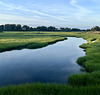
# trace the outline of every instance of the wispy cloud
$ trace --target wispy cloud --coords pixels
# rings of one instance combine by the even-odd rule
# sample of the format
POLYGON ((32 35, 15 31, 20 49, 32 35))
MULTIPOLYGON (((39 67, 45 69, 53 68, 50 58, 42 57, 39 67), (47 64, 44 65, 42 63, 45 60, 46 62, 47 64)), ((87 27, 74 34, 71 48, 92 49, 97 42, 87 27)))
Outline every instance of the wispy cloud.
POLYGON ((39 14, 40 15, 49 17, 57 19, 62 21, 66 21, 68 22, 71 21, 63 18, 60 18, 56 16, 45 13, 34 10, 32 10, 24 8, 19 9, 21 10, 32 13, 39 14))
POLYGON ((75 5, 76 5, 77 0, 76 2, 76 0, 71 0, 70 3, 70 4, 75 5))
MULTIPOLYGON (((65 18, 60 18, 60 17, 49 14, 42 12, 32 9, 25 8, 24 6, 18 6, 11 4, 7 4, 3 2, 0 1, 0 5, 7 7, 7 10, 14 10, 15 9, 27 12, 33 13, 39 15, 46 16, 52 18, 54 18, 58 20, 69 22, 71 20, 63 19, 65 18)), ((38 15, 38 17, 39 17, 39 16, 38 15)))
POLYGON ((24 21, 28 22, 26 21, 30 22, 29 21, 35 22, 33 21, 39 21, 39 19, 34 18, 36 19, 31 18, 27 18, 22 16, 11 15, 5 14, 0 14, 0 19, 3 20, 10 21, 14 21, 12 22, 16 21, 19 22, 17 21, 24 22, 22 21, 26 22, 24 21))
POLYGON ((5 2, 0 1, 0 5, 8 8, 6 9, 8 10, 12 10, 13 9, 13 5, 4 3, 5 2))
POLYGON ((87 27, 85 26, 100 24, 100 15, 99 11, 100 9, 99 4, 100 6, 100 0, 27 0, 29 1, 25 0, 0 0, 0 23, 15 23, 37 25, 45 25, 49 26, 50 25, 59 26, 64 27, 62 26, 68 27, 66 26, 71 27, 69 26, 73 27, 82 26, 87 27), (44 1, 46 2, 41 2, 44 1))
POLYGON ((71 5, 77 8, 76 11, 75 15, 77 19, 78 18, 80 20, 84 20, 82 19, 85 15, 86 16, 91 13, 92 13, 94 12, 81 6, 77 4, 77 0, 71 0, 70 3, 71 5))

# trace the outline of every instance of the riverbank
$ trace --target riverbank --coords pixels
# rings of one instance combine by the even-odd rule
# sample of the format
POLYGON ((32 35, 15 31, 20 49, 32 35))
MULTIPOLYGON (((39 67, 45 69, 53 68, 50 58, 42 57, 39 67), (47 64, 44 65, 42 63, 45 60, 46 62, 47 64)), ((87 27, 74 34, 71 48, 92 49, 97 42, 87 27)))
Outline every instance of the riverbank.
POLYGON ((100 95, 100 86, 94 86, 78 87, 77 86, 75 87, 67 85, 55 84, 48 84, 34 83, 34 84, 32 83, 30 84, 24 84, 16 86, 11 86, 0 88, 0 95, 100 95))
POLYGON ((29 49, 35 49, 44 47, 48 45, 53 44, 59 41, 62 41, 68 38, 63 37, 59 37, 55 35, 55 36, 44 35, 40 33, 36 32, 2 32, 4 33, 0 33, 0 52, 1 52, 12 50, 16 50, 14 49, 19 50, 26 48, 29 49))
POLYGON ((38 34, 41 35, 48 35, 49 37, 52 36, 58 36, 62 37, 69 36, 74 36, 83 38, 87 40, 89 42, 86 44, 84 44, 80 46, 80 47, 85 49, 86 53, 86 56, 84 57, 79 58, 77 61, 80 65, 84 66, 87 72, 88 73, 83 74, 79 74, 75 75, 75 74, 70 76, 68 81, 68 85, 52 84, 43 84, 39 83, 33 84, 26 84, 15 86, 1 87, 0 90, 0 95, 32 95, 64 95, 99 95, 100 93, 100 61, 100 35, 98 34, 91 34, 76 32, 77 33, 72 33, 60 32, 62 33, 55 32, 49 33, 41 32, 44 34, 38 34), (92 39, 96 39, 94 43, 93 44, 92 39))
POLYGON ((85 50, 86 54, 86 56, 78 58, 77 63, 82 66, 84 67, 87 72, 88 73, 76 75, 75 74, 70 76, 69 79, 68 83, 70 84, 68 85, 77 86, 88 86, 92 85, 97 86, 95 85, 100 85, 100 37, 99 37, 100 35, 87 35, 87 37, 84 36, 83 38, 87 40, 89 42, 86 44, 84 44, 79 47, 82 48, 85 50), (94 40, 95 39, 95 42, 91 42, 94 40), (95 36, 96 38, 94 38, 95 36))

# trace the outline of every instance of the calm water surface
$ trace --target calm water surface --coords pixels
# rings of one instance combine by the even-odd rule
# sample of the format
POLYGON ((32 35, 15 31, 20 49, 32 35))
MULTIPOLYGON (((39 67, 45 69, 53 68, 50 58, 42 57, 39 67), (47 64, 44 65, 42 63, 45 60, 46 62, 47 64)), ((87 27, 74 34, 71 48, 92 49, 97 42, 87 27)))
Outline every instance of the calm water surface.
POLYGON ((79 44, 80 45, 87 42, 83 39, 82 38, 68 37, 68 40, 61 41, 56 43, 57 44, 50 45, 46 47, 38 49, 29 49, 17 50, 9 51, 1 53, 0 54, 0 86, 4 85, 13 84, 36 82, 40 82, 45 83, 49 82, 49 83, 53 82, 54 83, 62 83, 66 84, 67 83, 67 79, 69 75, 76 73, 81 73, 80 68, 81 68, 76 62, 76 61, 78 57, 85 56, 85 51, 84 53, 83 49, 79 48, 79 44))

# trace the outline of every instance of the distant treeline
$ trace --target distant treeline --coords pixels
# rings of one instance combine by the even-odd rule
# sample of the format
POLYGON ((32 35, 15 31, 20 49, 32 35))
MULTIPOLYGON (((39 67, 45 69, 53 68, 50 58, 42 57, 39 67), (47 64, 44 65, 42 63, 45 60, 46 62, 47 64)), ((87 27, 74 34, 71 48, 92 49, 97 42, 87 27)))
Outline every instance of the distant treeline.
POLYGON ((91 31, 100 31, 100 27, 98 26, 96 26, 92 28, 91 31))
POLYGON ((39 26, 34 28, 26 25, 23 25, 23 26, 19 24, 7 24, 3 25, 0 25, 0 31, 86 31, 84 30, 83 30, 76 28, 68 28, 66 27, 67 28, 60 27, 62 28, 57 28, 53 26, 45 27, 47 26, 39 26))
POLYGON ((100 31, 100 28, 97 26, 91 29, 84 30, 76 28, 71 28, 65 27, 67 28, 61 27, 62 28, 57 28, 53 26, 45 27, 47 26, 44 26, 32 27, 25 25, 23 25, 23 26, 19 24, 7 24, 3 25, 0 25, 0 29, 1 33, 3 31, 67 31, 65 32, 69 31, 67 32, 78 31, 91 31, 89 30, 96 31, 100 31))

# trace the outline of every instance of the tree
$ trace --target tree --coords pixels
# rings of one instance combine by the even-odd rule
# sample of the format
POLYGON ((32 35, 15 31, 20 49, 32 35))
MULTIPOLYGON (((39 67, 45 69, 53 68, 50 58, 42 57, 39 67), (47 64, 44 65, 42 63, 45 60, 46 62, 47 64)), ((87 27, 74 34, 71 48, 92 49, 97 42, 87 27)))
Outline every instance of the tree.
POLYGON ((61 26, 60 31, 71 31, 71 28, 66 28, 68 27, 64 28, 62 27, 61 26))
POLYGON ((57 31, 57 28, 53 27, 54 26, 49 26, 48 29, 48 31, 57 31))
POLYGON ((30 29, 30 27, 26 25, 25 24, 22 28, 23 31, 29 31, 30 29))
POLYGON ((72 31, 82 31, 80 29, 76 28, 72 28, 72 31))
POLYGON ((37 29, 37 31, 47 31, 47 27, 45 26, 38 26, 37 29))
POLYGON ((37 27, 36 28, 32 28, 29 30, 33 31, 37 31, 37 27))
POLYGON ((91 31, 100 31, 100 27, 98 26, 96 26, 92 28, 91 31))
POLYGON ((4 26, 5 29, 3 30, 8 31, 10 30, 10 25, 9 24, 5 24, 5 28, 4 26))
POLYGON ((16 26, 16 31, 21 31, 22 29, 21 25, 19 24, 17 25, 16 26))
POLYGON ((16 24, 10 24, 9 26, 9 30, 12 31, 16 31, 16 24))
POLYGON ((61 27, 60 30, 61 31, 65 31, 65 28, 61 27))
POLYGON ((71 31, 71 28, 65 28, 66 31, 71 31))
POLYGON ((1 33, 4 29, 4 25, 0 25, 0 31, 1 33))
MULTIPOLYGON (((0 25, 0 32, 1 30, 6 31, 66 31, 64 32, 69 31, 67 32, 72 31, 87 31, 85 30, 81 30, 77 28, 72 28, 72 29, 67 27, 65 28, 61 27, 60 29, 53 26, 45 27, 47 26, 43 26, 33 27, 35 28, 25 25, 21 26, 20 24, 6 24, 4 25, 0 25)), ((96 31, 100 31, 100 28, 97 26, 93 28, 90 30, 96 31)))

